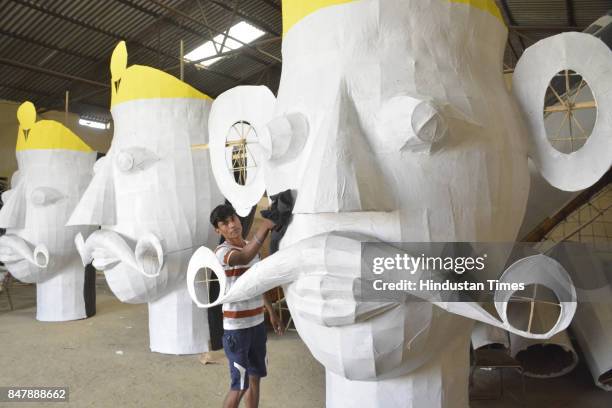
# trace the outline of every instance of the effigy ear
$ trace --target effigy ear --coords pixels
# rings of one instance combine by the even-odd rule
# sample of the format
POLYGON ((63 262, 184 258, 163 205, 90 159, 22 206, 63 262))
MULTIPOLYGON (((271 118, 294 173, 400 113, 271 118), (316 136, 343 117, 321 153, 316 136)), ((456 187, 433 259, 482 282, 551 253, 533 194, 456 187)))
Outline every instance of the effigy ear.
POLYGON ((218 96, 213 103, 208 121, 209 127, 209 145, 211 165, 215 179, 220 191, 232 204, 240 216, 248 215, 252 207, 257 204, 264 194, 266 187, 264 177, 264 161, 267 160, 265 147, 262 143, 262 136, 267 130, 266 125, 272 120, 276 98, 266 86, 240 86, 231 89, 218 96))
POLYGON ((529 139, 529 155, 544 178, 554 187, 567 191, 578 191, 589 187, 599 180, 609 169, 612 163, 612 84, 612 52, 604 42, 589 34, 571 32, 549 37, 528 48, 518 62, 513 77, 513 90, 527 123, 529 139), (568 123, 571 128, 584 130, 575 117, 575 110, 596 108, 596 120, 590 136, 583 135, 584 144, 576 151, 565 153, 556 149, 551 143, 545 125, 545 115, 555 112, 565 112, 564 123, 568 123), (593 102, 576 102, 576 97, 585 81, 589 86, 594 98, 593 102), (549 83, 560 71, 565 73, 565 92, 557 92, 549 83), (558 103, 549 107, 544 107, 547 90, 551 89, 558 103), (574 90, 570 78, 571 70, 583 77, 577 90, 574 90))

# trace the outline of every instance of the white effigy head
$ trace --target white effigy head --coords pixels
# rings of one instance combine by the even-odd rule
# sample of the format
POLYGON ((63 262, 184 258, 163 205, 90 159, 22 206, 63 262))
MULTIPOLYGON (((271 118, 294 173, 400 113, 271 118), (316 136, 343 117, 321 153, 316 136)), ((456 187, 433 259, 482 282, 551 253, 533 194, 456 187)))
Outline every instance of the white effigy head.
MULTIPOLYGON (((310 7, 292 0, 284 2, 283 70, 276 106, 276 117, 299 111, 308 120, 309 136, 301 153, 296 159, 271 161, 266 169, 266 185, 269 195, 291 188, 297 193, 293 220, 281 244, 281 248, 324 232, 350 230, 385 242, 513 241, 522 218, 529 189, 526 136, 520 116, 501 76, 507 30, 494 2, 415 1, 371 0, 318 2, 319 7, 310 7), (324 34, 325 41, 309 41, 324 34)), ((393 406, 393 393, 414 406, 467 406, 466 361, 471 322, 424 302, 403 303, 365 320, 355 311, 354 324, 320 324, 339 312, 323 306, 314 320, 306 283, 297 281, 287 287, 287 298, 297 329, 313 354, 327 368, 328 406, 342 406, 350 395, 370 406, 393 406), (455 405, 443 403, 451 394, 455 405), (452 339, 444 333, 454 332, 452 339)))
POLYGON ((507 30, 493 1, 421 1, 317 1, 318 7, 309 7, 298 1, 284 1, 283 71, 276 107, 277 116, 295 112, 304 114, 309 124, 309 138, 298 159, 270 163, 269 172, 283 176, 265 177, 269 195, 290 188, 298 190, 294 213, 325 213, 399 210, 401 223, 398 239, 406 241, 501 240, 514 238, 528 192, 527 141, 520 117, 506 88, 501 73, 507 30), (324 32, 326 41, 308 41, 324 32), (456 216, 470 211, 469 217, 456 216))
POLYGON ((208 222, 209 211, 222 200, 211 177, 207 151, 191 151, 191 145, 207 143, 207 121, 212 99, 173 76, 152 68, 135 65, 128 67, 126 45, 122 41, 116 48, 111 62, 112 80, 111 110, 114 121, 114 136, 108 154, 96 164, 94 179, 71 217, 70 224, 102 225, 102 229, 91 235, 87 240, 79 239, 77 245, 85 262, 92 258, 95 267, 104 271, 109 287, 121 301, 131 303, 149 303, 150 350, 170 354, 189 354, 207 351, 209 337, 206 313, 189 304, 184 277, 187 263, 194 249, 201 245, 216 245, 216 236, 208 222))
MULTIPOLYGON (((256 129, 262 149, 261 172, 269 196, 291 188, 295 196, 294 216, 277 253, 247 271, 230 291, 211 304, 246 299, 279 284, 284 285, 287 301, 300 336, 327 371, 327 406, 416 407, 468 407, 468 353, 472 318, 527 337, 548 338, 567 327, 576 309, 575 301, 562 302, 560 317, 547 334, 533 334, 513 328, 507 317, 508 296, 495 294, 496 317, 474 303, 430 303, 426 302, 368 303, 359 300, 361 242, 514 242, 523 218, 529 190, 528 157, 542 153, 533 141, 533 123, 525 120, 526 98, 518 94, 518 101, 507 91, 502 72, 507 30, 494 0, 328 0, 308 2, 284 0, 283 72, 272 116, 258 120, 267 124, 256 129)), ((556 291, 571 286, 571 281, 559 263, 539 255, 512 265, 500 279, 543 284, 556 291), (538 275, 526 271, 538 265, 538 275)), ((216 98, 211 115, 211 146, 216 144, 213 129, 237 99, 245 105, 267 103, 273 96, 257 89, 234 89, 216 98)), ((190 282, 202 265, 216 269, 223 288, 223 272, 204 248, 194 255, 187 275, 190 282)), ((244 198, 245 187, 224 185, 223 192, 236 208, 247 208, 253 200, 244 198)), ((192 297, 201 307, 211 306, 192 290, 192 297)), ((598 145, 608 153, 606 171, 610 164, 610 141, 598 145)), ((581 173, 590 183, 599 171, 581 173)), ((575 291, 571 290, 569 300, 575 300, 575 291)), ((588 169, 588 158, 581 163, 588 169)))
POLYGON ((0 237, 0 258, 14 277, 24 282, 37 283, 37 319, 43 321, 62 321, 86 318, 83 287, 84 283, 84 270, 73 242, 75 234, 91 232, 91 227, 66 227, 65 224, 86 188, 92 176, 96 153, 71 131, 60 123, 48 120, 36 121, 36 111, 33 103, 25 102, 19 107, 18 114, 20 125, 17 139, 16 152, 18 167, 12 178, 11 187, 2 197, 4 205, 0 211, 0 228, 6 228, 6 235, 0 237))

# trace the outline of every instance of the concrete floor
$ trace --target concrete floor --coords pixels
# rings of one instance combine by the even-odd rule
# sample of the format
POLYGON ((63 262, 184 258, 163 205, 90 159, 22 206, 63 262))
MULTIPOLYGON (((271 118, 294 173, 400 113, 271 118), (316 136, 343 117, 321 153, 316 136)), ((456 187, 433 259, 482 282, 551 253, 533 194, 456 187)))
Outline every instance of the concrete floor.
MULTIPOLYGON (((71 401, 67 404, 5 404, 0 406, 33 407, 49 406, 54 407, 220 407, 228 385, 227 367, 224 359, 218 364, 203 365, 196 356, 170 356, 150 352, 148 348, 147 315, 146 305, 131 305, 120 303, 108 289, 103 279, 99 279, 97 287, 97 315, 90 319, 63 323, 42 323, 35 320, 35 291, 33 286, 17 284, 11 289, 16 310, 9 312, 7 299, 4 293, 0 293, 0 386, 69 386, 71 401)), ((269 335, 269 375, 262 383, 261 407, 313 408, 324 406, 325 392, 324 370, 312 357, 297 335, 291 332, 282 337, 269 335)), ((612 393, 606 393, 594 387, 586 367, 582 365, 573 372, 559 379, 545 380, 527 379, 528 407, 564 408, 612 408, 612 393)), ((509 371, 505 377, 505 396, 498 401, 473 401, 472 408, 510 408, 520 406, 515 395, 520 389, 519 376, 509 371)), ((476 378, 478 394, 491 394, 497 391, 497 374, 488 372, 479 372, 476 378)))
MULTIPOLYGON (((55 407, 173 407, 220 407, 229 384, 226 362, 203 365, 196 356, 172 356, 149 352, 148 344, 147 305, 132 305, 119 302, 100 279, 97 289, 97 314, 90 319, 61 323, 42 323, 35 320, 35 286, 13 286, 11 293, 16 310, 7 313, 8 303, 4 293, 0 294, 0 386, 69 386, 70 404, 46 404, 55 407)), ((268 344, 269 352, 269 376, 262 381, 261 407, 320 407, 324 405, 324 370, 312 357, 295 332, 290 332, 280 338, 270 333, 268 344)), ((10 404, 25 408, 29 403, 10 404)), ((45 404, 32 404, 34 408, 45 404)))

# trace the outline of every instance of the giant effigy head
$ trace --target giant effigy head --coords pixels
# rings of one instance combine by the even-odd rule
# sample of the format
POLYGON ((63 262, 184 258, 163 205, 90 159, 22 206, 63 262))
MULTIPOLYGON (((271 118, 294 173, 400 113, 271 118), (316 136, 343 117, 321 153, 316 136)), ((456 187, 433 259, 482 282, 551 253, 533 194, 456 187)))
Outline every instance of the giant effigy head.
MULTIPOLYGON (((260 119, 258 146, 262 147, 261 187, 271 196, 290 188, 295 198, 293 218, 281 242, 280 251, 251 268, 231 289, 212 304, 191 294, 200 306, 244 299, 282 283, 295 325, 311 352, 327 369, 327 406, 467 406, 467 377, 470 318, 525 336, 548 338, 568 326, 577 305, 562 301, 562 312, 546 334, 535 334, 513 327, 507 316, 508 297, 496 294, 493 315, 475 303, 407 301, 378 303, 361 297, 361 242, 514 242, 524 214, 529 190, 528 155, 551 184, 571 191, 593 184, 610 166, 612 145, 600 129, 612 127, 611 114, 600 115, 599 126, 583 150, 567 158, 554 154, 542 142, 542 106, 549 79, 561 69, 589 68, 575 60, 581 41, 599 41, 582 34, 554 39, 551 48, 535 59, 537 83, 528 79, 518 87, 514 98, 507 90, 502 72, 507 30, 494 0, 327 0, 310 2, 283 0, 283 68, 277 99, 269 92, 235 88, 217 97, 211 113, 211 145, 215 145, 214 125, 242 94, 273 106, 269 117, 260 119)), ((537 282, 557 290, 572 283, 557 262, 536 256, 516 265, 502 277, 537 282), (539 273, 524 273, 536 264, 539 273)), ((236 208, 246 208, 258 199, 246 199, 246 187, 224 185, 219 187, 236 208)), ((202 265, 211 267, 223 282, 223 276, 213 256, 203 249, 192 260, 188 282, 202 265)), ((603 74, 591 74, 592 82, 602 84, 603 74)), ((609 56, 604 44, 590 48, 609 56)), ((533 65, 533 53, 527 52, 528 60, 518 66, 533 65)), ((508 253, 500 253, 496 262, 503 266, 508 253)), ((610 85, 600 87, 601 97, 609 94, 610 85)))
POLYGON ((0 260, 5 263, 11 274, 21 281, 38 284, 37 313, 39 320, 67 320, 85 317, 83 298, 83 287, 84 271, 73 243, 75 235, 91 231, 87 226, 64 226, 91 179, 96 153, 76 135, 62 124, 51 120, 36 121, 36 111, 33 103, 25 102, 18 108, 19 127, 16 148, 18 170, 12 175, 11 188, 1 196, 4 204, 0 212, 0 227, 7 230, 6 235, 0 237, 0 260), (40 291, 42 287, 55 287, 54 291, 40 291))
POLYGON ((294 213, 325 213, 399 210, 400 229, 396 238, 403 241, 513 240, 522 217, 528 192, 527 140, 522 119, 506 88, 501 71, 507 31, 494 1, 459 1, 437 0, 415 1, 338 1, 306 2, 284 1, 283 71, 276 106, 276 116, 298 111, 307 118, 310 137, 296 160, 271 162, 269 172, 282 176, 265 178, 269 194, 291 188, 297 192, 294 213), (308 41, 324 32, 326 41, 308 41))
POLYGON ((114 120, 114 135, 108 154, 97 163, 93 180, 71 219, 70 224, 102 225, 102 230, 92 235, 85 244, 82 239, 77 243, 85 260, 92 259, 95 267, 104 271, 109 285, 117 297, 124 302, 137 303, 153 301, 184 283, 183 277, 186 263, 194 247, 207 243, 215 234, 206 222, 210 210, 220 199, 209 176, 210 172, 206 151, 191 151, 191 144, 207 143, 207 120, 212 99, 167 73, 149 67, 134 65, 127 67, 127 51, 124 42, 120 42, 114 51, 111 62, 112 86, 111 112, 114 120))
MULTIPOLYGON (((346 230, 387 242, 513 241, 520 226, 529 190, 526 131, 520 114, 507 90, 501 73, 507 30, 494 1, 459 1, 437 0, 413 1, 378 0, 305 2, 284 0, 283 70, 275 110, 276 118, 299 111, 308 123, 308 137, 300 154, 288 160, 270 160, 266 169, 266 187, 269 194, 292 188, 295 196, 294 218, 280 246, 290 246, 321 232, 346 230), (325 33, 325 42, 307 40, 325 33)), ((337 319, 340 308, 321 308, 319 318, 311 319, 309 296, 298 280, 286 290, 296 326, 313 354, 326 368, 341 378, 372 381, 382 377, 401 377, 432 361, 451 346, 443 334, 448 331, 465 338, 470 328, 467 320, 424 302, 406 303, 364 320, 356 306, 351 324, 320 324, 337 319), (323 337, 337 338, 340 344, 360 344, 358 339, 367 334, 371 341, 354 351, 330 342, 317 341, 323 337)))
MULTIPOLYGON (((268 195, 292 188, 295 198, 294 217, 280 248, 292 246, 319 233, 348 231, 386 242, 409 242, 514 240, 528 194, 527 140, 519 113, 506 89, 501 72, 507 30, 493 1, 406 1, 380 0, 304 2, 284 0, 283 70, 272 124, 281 117, 300 113, 308 125, 308 137, 298 155, 268 161, 265 178, 268 195), (308 41, 323 34, 326 41, 308 41)), ((325 302, 314 302, 325 307, 314 307, 307 288, 317 283, 299 280, 285 289, 297 329, 315 357, 335 376, 353 381, 376 381, 382 377, 395 378, 414 372, 452 346, 444 340, 447 330, 463 336, 470 328, 466 320, 425 302, 405 303, 390 307, 359 310, 364 304, 330 306, 325 302), (335 338, 336 342, 324 342, 320 338, 335 338)), ((320 284, 320 298, 331 297, 329 284, 320 284)))

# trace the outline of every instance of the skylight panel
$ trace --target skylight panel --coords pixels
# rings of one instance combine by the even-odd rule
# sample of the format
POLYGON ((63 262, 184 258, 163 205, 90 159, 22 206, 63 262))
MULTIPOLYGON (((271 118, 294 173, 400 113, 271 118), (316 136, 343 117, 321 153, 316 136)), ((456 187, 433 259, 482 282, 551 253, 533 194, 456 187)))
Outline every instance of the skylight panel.
MULTIPOLYGON (((238 41, 248 44, 265 34, 265 33, 247 22, 242 21, 230 27, 229 35, 237 40, 227 37, 223 45, 225 34, 220 34, 214 37, 212 41, 208 41, 197 47, 183 57, 189 61, 197 61, 217 55, 215 44, 217 48, 221 48, 222 43, 224 48, 219 52, 225 52, 238 49, 244 46, 238 41)), ((209 67, 223 58, 223 57, 209 59, 198 64, 205 67, 209 67)))
POLYGON ((79 118, 79 123, 80 125, 97 129, 101 129, 105 130, 110 128, 110 122, 102 122, 94 120, 82 118, 79 118))

